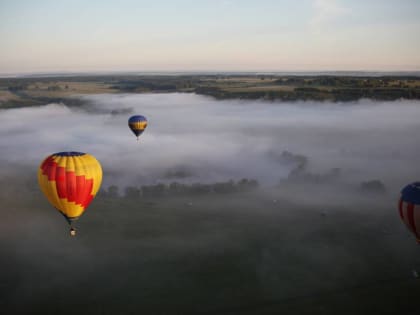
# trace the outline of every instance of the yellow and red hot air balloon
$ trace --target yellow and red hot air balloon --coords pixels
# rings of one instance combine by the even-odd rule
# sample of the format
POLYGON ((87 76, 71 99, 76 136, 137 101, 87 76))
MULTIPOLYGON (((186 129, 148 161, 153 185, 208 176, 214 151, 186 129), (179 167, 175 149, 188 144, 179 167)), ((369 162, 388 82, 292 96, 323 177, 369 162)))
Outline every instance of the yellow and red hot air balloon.
POLYGON ((76 233, 71 223, 78 219, 84 212, 94 198, 100 187, 102 179, 102 169, 100 164, 95 157, 89 154, 78 152, 59 152, 51 155, 44 159, 38 170, 38 181, 42 191, 45 195, 50 203, 65 217, 70 226, 70 233, 73 237, 76 233))

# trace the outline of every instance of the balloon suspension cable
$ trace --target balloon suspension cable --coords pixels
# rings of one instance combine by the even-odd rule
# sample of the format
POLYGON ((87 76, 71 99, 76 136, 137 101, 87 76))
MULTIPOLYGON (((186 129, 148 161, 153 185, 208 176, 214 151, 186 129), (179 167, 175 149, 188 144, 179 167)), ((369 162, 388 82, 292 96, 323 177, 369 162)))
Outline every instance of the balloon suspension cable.
POLYGON ((137 135, 137 141, 139 141, 139 137, 137 135))
POLYGON ((76 230, 70 223, 70 235, 72 236, 76 236, 76 230))

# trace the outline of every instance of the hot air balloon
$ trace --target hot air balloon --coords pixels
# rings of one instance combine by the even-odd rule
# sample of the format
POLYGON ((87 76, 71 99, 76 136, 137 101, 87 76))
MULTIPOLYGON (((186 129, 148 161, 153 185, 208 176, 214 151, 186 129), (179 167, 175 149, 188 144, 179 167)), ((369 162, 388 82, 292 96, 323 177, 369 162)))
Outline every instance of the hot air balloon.
POLYGON ((128 125, 129 127, 136 136, 138 141, 138 138, 143 132, 147 126, 147 119, 143 116, 139 115, 135 115, 131 117, 130 117, 128 121, 128 125))
POLYGON ((418 243, 420 244, 420 182, 416 182, 406 186, 401 192, 401 196, 399 200, 399 213, 401 218, 408 228, 416 237, 418 243))
POLYGON ((102 179, 102 171, 100 163, 92 155, 79 152, 59 152, 51 155, 44 159, 38 170, 38 181, 41 189, 49 201, 65 218, 70 226, 70 233, 73 237, 77 232, 72 224, 76 220, 81 216, 94 198, 100 187, 102 179))

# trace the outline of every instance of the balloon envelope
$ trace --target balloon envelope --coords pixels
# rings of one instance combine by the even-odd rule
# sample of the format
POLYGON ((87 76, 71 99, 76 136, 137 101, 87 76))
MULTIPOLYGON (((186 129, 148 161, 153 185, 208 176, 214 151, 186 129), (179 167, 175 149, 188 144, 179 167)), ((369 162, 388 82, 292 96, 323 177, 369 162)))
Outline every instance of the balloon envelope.
POLYGON ((417 242, 420 242, 420 182, 416 182, 406 186, 401 192, 401 196, 399 202, 399 213, 400 217, 403 221, 409 230, 416 236, 417 242))
POLYGON ((53 206, 62 213, 69 223, 78 219, 89 205, 98 191, 100 187, 102 179, 102 169, 99 162, 92 155, 79 152, 59 152, 51 155, 44 159, 38 170, 38 181, 42 191, 53 206))
POLYGON ((147 126, 147 120, 144 116, 140 115, 135 115, 131 117, 130 117, 128 121, 128 125, 129 127, 136 136, 137 137, 141 135, 144 131, 147 126))

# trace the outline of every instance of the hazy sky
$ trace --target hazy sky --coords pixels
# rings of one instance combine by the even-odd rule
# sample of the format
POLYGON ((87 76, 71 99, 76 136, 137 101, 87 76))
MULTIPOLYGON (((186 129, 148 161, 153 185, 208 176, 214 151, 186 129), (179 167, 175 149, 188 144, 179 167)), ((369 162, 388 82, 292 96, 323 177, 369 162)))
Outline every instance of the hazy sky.
POLYGON ((48 0, 31 1, 27 0, 0 0, 0 73, 16 73, 52 71, 108 71, 113 70, 156 71, 273 71, 314 70, 420 70, 420 41, 418 37, 420 30, 420 0, 397 0, 304 0, 300 1, 282 0, 205 0, 145 1, 123 0, 116 1, 48 0))

